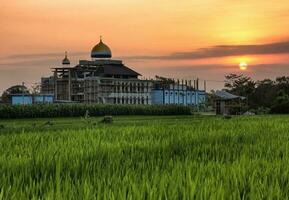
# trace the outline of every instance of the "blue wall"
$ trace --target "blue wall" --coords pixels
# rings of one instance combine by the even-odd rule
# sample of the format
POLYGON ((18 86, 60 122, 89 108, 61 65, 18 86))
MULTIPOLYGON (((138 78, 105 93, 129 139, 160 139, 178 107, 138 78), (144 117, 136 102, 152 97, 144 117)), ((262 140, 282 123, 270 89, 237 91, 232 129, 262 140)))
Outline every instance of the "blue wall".
POLYGON ((18 95, 20 96, 14 96, 13 94, 12 99, 12 105, 17 105, 22 104, 26 105, 28 104, 32 104, 32 96, 24 96, 18 95))
POLYGON ((35 96, 34 99, 34 103, 53 103, 53 96, 51 95, 52 96, 48 95, 38 95, 40 96, 35 96))
MULTIPOLYGON (((12 95, 11 97, 12 101, 12 105, 23 105, 31 104, 33 103, 33 99, 32 95, 12 95)), ((37 95, 35 96, 34 97, 34 103, 53 103, 54 99, 54 96, 52 95, 37 95)))
POLYGON ((152 93, 152 104, 173 104, 192 105, 198 105, 204 102, 205 102, 205 93, 206 92, 197 90, 198 91, 182 90, 153 90, 152 93))

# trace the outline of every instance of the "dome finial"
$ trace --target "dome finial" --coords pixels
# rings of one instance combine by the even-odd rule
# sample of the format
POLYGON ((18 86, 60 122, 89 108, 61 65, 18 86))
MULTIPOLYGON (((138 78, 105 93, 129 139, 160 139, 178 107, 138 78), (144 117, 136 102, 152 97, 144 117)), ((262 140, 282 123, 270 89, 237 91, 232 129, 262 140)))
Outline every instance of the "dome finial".
POLYGON ((110 49, 107 45, 102 42, 102 37, 100 34, 100 42, 96 45, 95 45, 91 51, 91 57, 94 58, 111 58, 112 56, 111 50, 110 49))
POLYGON ((63 65, 69 65, 70 63, 70 62, 67 56, 67 51, 65 51, 65 57, 62 62, 63 65))

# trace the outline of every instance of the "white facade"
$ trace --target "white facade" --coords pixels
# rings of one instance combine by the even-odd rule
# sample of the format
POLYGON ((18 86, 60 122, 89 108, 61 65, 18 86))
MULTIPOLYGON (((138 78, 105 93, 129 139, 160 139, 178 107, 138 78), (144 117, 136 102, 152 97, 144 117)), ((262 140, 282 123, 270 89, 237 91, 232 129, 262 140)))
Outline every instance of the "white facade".
POLYGON ((84 80, 85 85, 84 96, 84 102, 91 103, 95 102, 99 103, 122 104, 138 104, 151 105, 151 93, 153 85, 152 81, 149 81, 137 79, 121 79, 109 78, 95 77, 91 77, 84 80))

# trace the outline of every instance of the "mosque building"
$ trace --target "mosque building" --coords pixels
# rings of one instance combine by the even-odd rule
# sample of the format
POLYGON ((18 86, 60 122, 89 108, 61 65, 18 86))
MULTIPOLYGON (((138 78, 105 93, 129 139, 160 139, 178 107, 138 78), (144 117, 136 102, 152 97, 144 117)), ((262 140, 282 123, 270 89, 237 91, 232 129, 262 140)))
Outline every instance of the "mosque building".
POLYGON ((199 90, 195 85, 193 86, 186 81, 181 83, 178 81, 167 83, 160 80, 148 80, 140 79, 140 74, 132 69, 124 65, 122 61, 112 59, 112 53, 109 47, 100 39, 99 43, 92 48, 91 53, 91 60, 80 60, 76 66, 72 67, 70 65, 70 61, 66 52, 61 67, 52 68, 53 72, 53 76, 41 78, 41 94, 49 94, 54 96, 54 102, 69 102, 90 103, 113 104, 141 104, 145 105, 158 104, 173 104, 198 105, 205 101, 205 91, 199 90))

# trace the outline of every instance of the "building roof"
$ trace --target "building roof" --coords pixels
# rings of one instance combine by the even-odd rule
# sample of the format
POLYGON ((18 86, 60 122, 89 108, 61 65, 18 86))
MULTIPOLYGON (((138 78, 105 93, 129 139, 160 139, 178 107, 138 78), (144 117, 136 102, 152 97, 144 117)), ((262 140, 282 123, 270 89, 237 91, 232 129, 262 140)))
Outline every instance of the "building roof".
POLYGON ((117 60, 105 60, 89 61, 81 60, 79 64, 80 65, 78 65, 74 67, 68 67, 52 68, 52 69, 60 71, 67 71, 71 70, 80 71, 94 71, 98 73, 100 74, 98 75, 122 75, 133 76, 137 76, 142 75, 137 72, 131 69, 124 65, 121 61, 117 60))
POLYGON ((104 68, 104 74, 119 75, 125 75, 136 76, 140 75, 140 74, 133 70, 123 65, 119 66, 117 65, 105 65, 104 68))
POLYGON ((230 93, 223 90, 219 91, 221 90, 219 90, 215 92, 215 96, 216 96, 221 99, 224 100, 240 99, 244 100, 246 98, 244 97, 235 95, 230 93))

